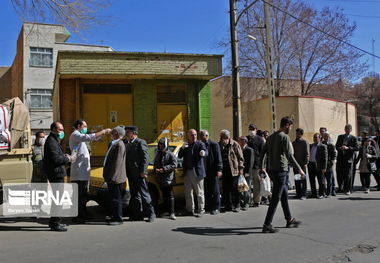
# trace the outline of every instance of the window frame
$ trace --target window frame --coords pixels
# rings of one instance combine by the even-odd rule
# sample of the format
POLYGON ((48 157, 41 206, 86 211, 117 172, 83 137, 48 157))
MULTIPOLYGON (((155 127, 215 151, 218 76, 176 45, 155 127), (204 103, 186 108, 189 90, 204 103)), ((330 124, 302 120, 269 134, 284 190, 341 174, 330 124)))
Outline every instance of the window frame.
POLYGON ((29 65, 30 67, 43 68, 51 68, 55 67, 53 65, 54 53, 53 48, 43 47, 30 47, 30 52, 29 65), (44 54, 45 56, 48 55, 52 57, 50 59, 51 63, 52 64, 46 65, 42 63, 38 65, 37 64, 33 64, 32 54, 35 55, 39 55, 41 56, 40 60, 41 62, 45 61, 43 59, 44 54), (34 49, 36 50, 33 50, 34 49))
POLYGON ((32 89, 30 92, 30 109, 37 110, 51 110, 52 108, 52 90, 50 89, 32 89), (39 96, 40 98, 40 103, 38 104, 42 105, 42 97, 48 97, 50 101, 50 107, 40 107, 42 106, 37 107, 33 105, 32 101, 32 96, 39 96), (44 91, 44 93, 38 93, 38 91, 44 91))

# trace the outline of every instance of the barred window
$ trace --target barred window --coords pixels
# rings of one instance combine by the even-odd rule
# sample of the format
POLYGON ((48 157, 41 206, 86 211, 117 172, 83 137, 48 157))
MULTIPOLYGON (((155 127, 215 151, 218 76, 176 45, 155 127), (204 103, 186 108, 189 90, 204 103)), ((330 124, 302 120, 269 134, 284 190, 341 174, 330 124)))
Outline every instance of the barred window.
POLYGON ((37 109, 51 109, 52 107, 52 90, 46 89, 32 89, 30 94, 31 100, 30 104, 30 108, 37 109))
POLYGON ((37 67, 53 67, 53 50, 54 49, 50 48, 30 47, 30 66, 37 67))

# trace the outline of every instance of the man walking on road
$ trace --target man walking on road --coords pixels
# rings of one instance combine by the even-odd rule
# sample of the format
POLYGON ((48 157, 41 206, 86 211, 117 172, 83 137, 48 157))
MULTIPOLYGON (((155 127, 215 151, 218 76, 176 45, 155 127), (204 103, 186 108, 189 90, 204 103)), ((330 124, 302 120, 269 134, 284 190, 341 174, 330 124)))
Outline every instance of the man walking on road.
POLYGON ((265 169, 263 167, 263 161, 265 154, 268 160, 267 171, 273 183, 272 199, 271 200, 262 230, 263 233, 275 233, 279 231, 271 225, 279 200, 281 203, 285 217, 287 228, 291 228, 298 227, 301 222, 292 217, 289 207, 288 200, 288 192, 287 185, 289 169, 289 163, 298 169, 302 177, 306 175, 297 162, 294 157, 294 151, 288 135, 292 127, 293 123, 290 117, 282 117, 281 122, 280 129, 268 137, 268 139, 260 155, 260 160, 259 165, 261 169, 261 172, 265 173, 265 169))
POLYGON ((321 143, 320 133, 314 133, 313 138, 314 143, 310 145, 310 157, 308 167, 310 184, 311 188, 311 198, 321 199, 325 197, 325 192, 326 187, 324 177, 327 167, 328 156, 327 145, 321 143), (319 189, 318 194, 317 192, 316 183, 315 179, 317 178, 319 189))

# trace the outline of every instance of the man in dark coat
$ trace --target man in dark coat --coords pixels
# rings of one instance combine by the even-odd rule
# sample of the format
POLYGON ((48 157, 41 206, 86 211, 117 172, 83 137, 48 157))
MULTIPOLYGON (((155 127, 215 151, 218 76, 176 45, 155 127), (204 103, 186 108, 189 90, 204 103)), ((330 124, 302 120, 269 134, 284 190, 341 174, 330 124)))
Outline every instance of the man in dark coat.
MULTIPOLYGON (((248 140, 246 136, 242 136, 238 138, 238 142, 241 148, 243 153, 244 163, 244 167, 243 172, 248 185, 249 186, 253 185, 252 184, 252 178, 254 162, 254 150, 250 147, 247 144, 248 140)), ((248 190, 242 193, 241 204, 241 208, 242 210, 246 210, 249 208, 251 192, 250 186, 248 190)))
MULTIPOLYGON (((294 156, 296 160, 302 169, 305 171, 309 162, 309 145, 307 141, 303 138, 304 130, 301 128, 297 128, 296 131, 296 138, 292 143, 294 151, 294 156)), ((296 198, 299 199, 304 200, 306 199, 307 191, 307 182, 306 178, 297 178, 297 180, 295 180, 296 194, 296 198)), ((297 167, 293 167, 294 174, 299 174, 297 167)))
POLYGON ((335 146, 331 140, 329 132, 325 131, 323 136, 322 141, 323 144, 327 145, 328 156, 327 167, 324 177, 326 181, 326 197, 329 197, 330 195, 335 196, 335 187, 333 183, 334 181, 333 166, 336 159, 337 154, 335 148, 335 146))
POLYGON ((186 207, 187 213, 192 216, 201 217, 204 213, 204 179, 206 176, 204 161, 207 151, 205 144, 201 141, 197 139, 197 133, 195 129, 190 129, 187 134, 188 138, 188 142, 183 145, 180 150, 178 156, 179 158, 183 158, 184 182, 185 191, 186 207), (193 195, 193 191, 196 194, 198 203, 198 212, 196 215, 194 212, 195 207, 193 195))
MULTIPOLYGON (((50 127, 51 132, 47 138, 44 147, 44 158, 43 160, 44 170, 50 183, 64 183, 64 177, 66 176, 66 172, 65 165, 71 162, 75 161, 76 157, 65 154, 64 153, 58 140, 64 139, 64 129, 63 125, 59 122, 53 122, 50 127)), ((64 224, 61 224, 61 218, 56 216, 50 217, 49 226, 52 231, 62 232, 67 230, 64 224)), ((51 210, 52 215, 59 212, 59 208, 52 203, 51 210)), ((59 186, 54 184, 52 191, 63 190, 59 186), (59 189, 55 189, 56 185, 59 189)))
POLYGON ((177 160, 173 153, 169 149, 168 139, 164 137, 159 140, 157 147, 157 152, 154 161, 154 169, 153 169, 160 187, 163 196, 165 207, 169 213, 169 218, 172 220, 176 220, 175 212, 174 208, 174 198, 173 187, 176 182, 175 174, 175 170, 177 166, 177 160))
POLYGON ((148 217, 148 222, 153 222, 156 217, 152 203, 152 200, 148 189, 148 185, 146 180, 147 176, 147 169, 149 162, 148 146, 145 140, 138 138, 138 127, 134 126, 129 126, 125 128, 127 139, 125 142, 126 150, 126 167, 128 180, 130 188, 131 199, 129 207, 130 206, 132 214, 130 218, 131 221, 139 221, 143 220, 145 213, 148 217))
POLYGON ((263 148, 265 143, 264 138, 258 135, 257 134, 257 126, 254 124, 250 124, 249 127, 249 135, 247 136, 248 142, 248 146, 254 150, 254 156, 253 175, 252 173, 253 181, 253 195, 252 199, 253 204, 251 204, 255 207, 259 206, 261 200, 260 189, 260 184, 261 178, 259 174, 259 162, 260 154, 263 148))
POLYGON ((111 131, 112 137, 112 141, 106 154, 104 162, 103 177, 108 186, 108 190, 111 202, 112 218, 108 222, 109 225, 119 225, 123 224, 122 213, 122 199, 123 185, 126 181, 126 168, 125 164, 126 156, 125 145, 121 139, 125 136, 125 131, 124 127, 118 126, 111 131))
POLYGON ((220 148, 218 143, 213 141, 209 139, 209 134, 207 130, 200 130, 200 137, 202 141, 205 145, 207 149, 208 153, 205 160, 206 162, 205 166, 206 170, 206 177, 204 181, 205 201, 205 210, 210 212, 211 215, 217 215, 220 211, 220 191, 219 180, 222 175, 223 166, 220 148))
POLYGON ((314 143, 310 145, 310 157, 308 166, 310 186, 311 186, 311 198, 315 198, 320 199, 324 198, 325 194, 325 188, 326 190, 325 181, 323 176, 325 173, 327 168, 328 154, 326 145, 321 143, 320 133, 314 133, 313 138, 314 143), (316 177, 319 185, 319 190, 317 194, 316 185, 316 177))
POLYGON ((338 185, 339 191, 350 195, 352 191, 352 174, 355 152, 359 150, 356 137, 350 134, 352 130, 352 125, 348 124, 345 127, 345 134, 339 135, 335 146, 338 152, 337 159, 336 169, 338 185))

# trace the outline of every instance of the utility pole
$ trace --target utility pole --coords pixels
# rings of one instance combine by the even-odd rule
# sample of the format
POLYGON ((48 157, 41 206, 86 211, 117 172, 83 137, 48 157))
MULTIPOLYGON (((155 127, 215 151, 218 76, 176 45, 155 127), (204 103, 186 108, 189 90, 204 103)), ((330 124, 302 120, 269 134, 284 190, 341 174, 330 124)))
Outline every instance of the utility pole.
POLYGON ((269 107, 270 105, 271 123, 271 127, 270 129, 273 133, 276 129, 276 114, 275 95, 275 91, 273 75, 273 69, 272 50, 271 48, 272 46, 270 19, 269 4, 270 0, 263 0, 264 4, 265 32, 266 30, 266 40, 265 44, 266 48, 266 52, 265 57, 266 61, 267 85, 269 94, 268 98, 270 102, 269 107))
MULTIPOLYGON (((372 59, 373 59, 372 63, 373 61, 373 72, 374 76, 376 75, 376 71, 374 70, 376 70, 375 65, 375 58, 373 55, 372 59)), ((376 39, 372 38, 372 53, 375 54, 375 40, 376 39)))
POLYGON ((236 140, 242 134, 241 125, 241 115, 240 80, 238 54, 237 32, 236 25, 237 27, 236 14, 236 0, 230 0, 230 25, 231 41, 232 63, 232 87, 233 109, 233 136, 236 140))

